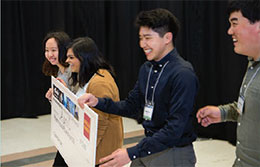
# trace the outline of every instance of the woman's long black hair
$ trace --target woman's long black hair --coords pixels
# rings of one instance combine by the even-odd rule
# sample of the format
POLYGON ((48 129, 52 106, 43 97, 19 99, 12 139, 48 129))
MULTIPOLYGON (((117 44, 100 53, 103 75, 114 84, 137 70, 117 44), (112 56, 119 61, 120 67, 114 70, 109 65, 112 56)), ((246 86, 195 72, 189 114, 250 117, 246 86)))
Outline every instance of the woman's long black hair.
POLYGON ((113 68, 105 59, 92 39, 88 37, 81 37, 74 40, 73 41, 73 42, 69 44, 67 48, 72 50, 74 54, 75 57, 79 59, 80 63, 80 66, 79 73, 72 73, 71 80, 72 78, 72 85, 75 86, 78 82, 80 87, 84 87, 84 86, 91 78, 95 73, 101 76, 103 76, 97 72, 100 69, 104 69, 108 70, 113 77, 115 77, 115 73, 113 68))
MULTIPOLYGON (((60 64, 64 67, 68 67, 69 65, 69 64, 65 62, 67 57, 66 56, 66 48, 71 41, 70 38, 67 33, 66 33, 62 31, 56 31, 52 32, 49 32, 45 37, 43 41, 43 47, 45 52, 45 47, 47 40, 51 39, 49 38, 54 38, 57 43, 59 51, 58 60, 60 64)), ((51 76, 52 75, 56 77, 58 73, 59 68, 55 65, 53 65, 45 58, 42 68, 42 72, 47 76, 51 76)))

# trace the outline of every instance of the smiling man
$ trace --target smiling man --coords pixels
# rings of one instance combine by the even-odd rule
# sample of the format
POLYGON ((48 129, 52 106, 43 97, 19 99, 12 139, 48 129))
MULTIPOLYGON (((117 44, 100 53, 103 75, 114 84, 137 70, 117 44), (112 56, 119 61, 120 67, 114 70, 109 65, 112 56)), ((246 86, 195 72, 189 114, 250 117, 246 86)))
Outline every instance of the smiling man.
POLYGON ((118 102, 114 102, 110 99, 106 98, 97 98, 90 94, 86 94, 80 97, 78 101, 81 106, 86 103, 105 112, 119 115, 135 119, 142 124, 145 130, 145 138, 140 141, 137 145, 126 149, 118 149, 110 155, 101 159, 100 162, 104 163, 101 167, 109 166, 120 167, 128 163, 132 160, 131 166, 176 166, 195 167, 196 159, 192 143, 196 138, 192 124, 192 114, 194 102, 198 87, 198 81, 191 64, 183 59, 178 53, 175 47, 175 41, 179 28, 179 23, 176 17, 170 11, 163 9, 154 9, 156 10, 144 11, 137 15, 136 24, 139 29, 139 43, 144 52, 148 61, 143 64, 140 69, 138 79, 134 88, 125 100, 118 102))
POLYGON ((228 34, 232 36, 234 47, 234 51, 239 54, 247 56, 249 61, 247 71, 240 89, 238 101, 233 103, 217 106, 207 106, 200 109, 197 114, 198 121, 204 126, 224 121, 237 121, 237 136, 236 155, 237 157, 233 166, 236 167, 260 167, 260 92, 260 21, 260 0, 236 0, 230 2, 228 9, 230 27, 228 30, 228 34))

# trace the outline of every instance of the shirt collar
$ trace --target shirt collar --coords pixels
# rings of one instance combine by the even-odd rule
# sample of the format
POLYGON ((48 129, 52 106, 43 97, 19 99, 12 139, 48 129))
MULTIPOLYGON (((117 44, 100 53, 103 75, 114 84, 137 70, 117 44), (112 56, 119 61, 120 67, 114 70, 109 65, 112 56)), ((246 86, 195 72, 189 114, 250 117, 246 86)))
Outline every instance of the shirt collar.
POLYGON ((252 58, 252 57, 248 57, 249 65, 249 66, 253 66, 253 67, 257 65, 258 63, 259 65, 260 59, 259 57, 256 61, 252 58))
POLYGON ((173 56, 177 55, 178 53, 177 54, 177 49, 175 48, 171 51, 159 61, 153 61, 155 60, 150 61, 151 64, 156 67, 162 68, 163 66, 166 62, 171 60, 173 56))

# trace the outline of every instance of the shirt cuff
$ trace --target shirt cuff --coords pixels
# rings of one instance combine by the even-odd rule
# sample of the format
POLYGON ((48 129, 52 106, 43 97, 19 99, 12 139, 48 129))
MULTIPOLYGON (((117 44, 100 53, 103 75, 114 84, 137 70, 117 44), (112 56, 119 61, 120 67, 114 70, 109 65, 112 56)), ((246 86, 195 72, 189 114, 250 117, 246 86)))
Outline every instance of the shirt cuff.
POLYGON ((221 122, 223 122, 227 121, 227 117, 226 119, 227 115, 226 117, 227 114, 223 106, 221 106, 221 105, 217 107, 220 109, 221 117, 221 122))
POLYGON ((104 98, 98 98, 98 102, 96 106, 94 107, 97 109, 102 110, 103 109, 102 106, 104 106, 105 100, 104 98))
POLYGON ((127 149, 128 155, 131 161, 134 160, 139 157, 139 155, 137 145, 136 146, 128 148, 127 149))

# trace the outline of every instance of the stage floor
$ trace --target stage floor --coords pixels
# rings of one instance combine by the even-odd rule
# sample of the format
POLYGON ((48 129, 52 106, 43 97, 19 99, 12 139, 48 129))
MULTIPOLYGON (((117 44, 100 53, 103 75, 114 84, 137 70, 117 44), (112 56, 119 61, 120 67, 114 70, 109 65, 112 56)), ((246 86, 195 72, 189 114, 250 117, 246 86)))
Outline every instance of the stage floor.
MULTIPOLYGON (((44 115, 37 118, 38 119, 19 118, 9 119, 1 121, 1 166, 15 167, 19 166, 30 167, 52 167, 53 159, 55 155, 56 149, 50 139, 50 115, 44 115)), ((197 162, 196 167, 231 167, 235 159, 235 147, 230 144, 226 141, 207 139, 202 139, 198 138, 194 143, 195 153, 196 151, 197 162)), ((143 130, 142 126, 137 124, 135 120, 132 120, 127 118, 123 118, 124 126, 125 138, 124 143, 124 147, 129 147, 136 144, 143 136, 143 130)))

